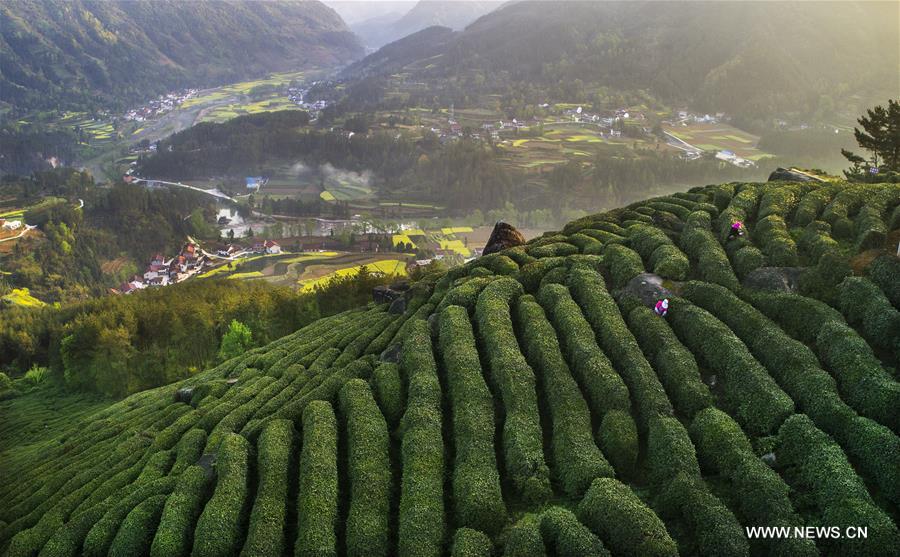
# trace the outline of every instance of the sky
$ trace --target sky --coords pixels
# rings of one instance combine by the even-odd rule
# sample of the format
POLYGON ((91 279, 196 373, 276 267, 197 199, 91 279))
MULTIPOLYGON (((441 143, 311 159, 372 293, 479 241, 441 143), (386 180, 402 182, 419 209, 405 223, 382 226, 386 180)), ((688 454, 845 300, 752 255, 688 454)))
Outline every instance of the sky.
POLYGON ((393 13, 400 14, 407 12, 417 3, 416 0, 323 0, 324 3, 336 11, 344 20, 348 25, 352 25, 370 18, 393 13))

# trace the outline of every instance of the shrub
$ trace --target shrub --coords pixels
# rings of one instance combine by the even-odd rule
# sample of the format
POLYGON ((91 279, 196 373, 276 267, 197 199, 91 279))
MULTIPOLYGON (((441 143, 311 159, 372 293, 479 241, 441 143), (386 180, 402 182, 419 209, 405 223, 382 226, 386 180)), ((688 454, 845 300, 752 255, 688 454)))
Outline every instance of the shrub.
POLYGON ((687 275, 690 269, 690 265, 687 256, 673 244, 663 244, 656 248, 652 253, 648 261, 648 266, 652 269, 654 273, 662 277, 674 280, 683 280, 687 275))
POLYGON ((639 440, 637 428, 633 418, 627 412, 620 410, 611 410, 604 414, 597 431, 597 437, 600 448, 620 477, 629 477, 633 475, 637 462, 639 450, 639 440))
MULTIPOLYGON (((625 235, 625 229, 619 228, 620 232, 613 232, 601 229, 584 229, 579 233, 599 241, 602 245, 614 243, 623 244, 627 242, 625 235)), ((590 249, 586 249, 583 253, 594 253, 595 246, 591 246, 590 249)))
POLYGON ((176 478, 170 477, 165 477, 140 485, 123 497, 116 501, 112 505, 99 521, 93 524, 85 537, 82 552, 86 556, 98 556, 107 554, 122 521, 130 511, 143 501, 155 495, 164 495, 170 493, 176 484, 176 478))
POLYGON ((569 243, 563 242, 556 242, 538 246, 527 249, 527 253, 533 257, 539 258, 567 256, 579 253, 579 249, 575 246, 569 243))
POLYGON ((698 555, 746 556, 751 553, 744 530, 731 511, 716 497, 711 493, 700 479, 680 471, 670 481, 660 496, 660 505, 667 507, 668 511, 677 516, 684 522, 696 544, 698 555))
POLYGON ((758 209, 760 197, 763 192, 762 188, 756 184, 743 184, 738 186, 733 196, 728 201, 727 206, 723 208, 717 222, 720 240, 724 242, 729 232, 731 224, 737 221, 750 221, 755 220, 758 209))
POLYGON ((650 482, 659 486, 665 485, 678 474, 684 474, 689 478, 700 479, 700 471, 695 452, 687 431, 675 417, 657 416, 650 420, 648 430, 647 457, 650 482))
POLYGON ((761 220, 771 215, 775 215, 785 219, 792 212, 799 202, 803 193, 805 193, 804 186, 797 184, 790 184, 777 187, 765 187, 760 198, 759 209, 757 215, 757 220, 761 220))
POLYGON ((568 242, 578 247, 581 253, 599 253, 602 249, 602 242, 591 236, 581 233, 576 233, 569 237, 568 242))
POLYGON ((541 514, 540 523, 540 530, 543 538, 550 546, 554 554, 560 557, 603 556, 610 556, 609 552, 603 544, 587 527, 580 523, 574 513, 561 507, 555 506, 546 510, 541 514))
POLYGON ((616 555, 640 557, 663 556, 678 556, 677 546, 669 535, 660 519, 625 485, 612 478, 598 478, 592 484, 585 496, 579 504, 577 510, 579 520, 588 526, 611 550, 616 555))
POLYGON ((242 436, 231 433, 225 436, 217 457, 216 468, 218 478, 213 495, 203 510, 196 527, 192 555, 212 557, 237 553, 242 535, 243 508, 247 495, 247 473, 249 453, 249 444, 242 436))
POLYGON ((166 501, 166 495, 155 495, 147 499, 134 508, 126 517, 122 523, 110 547, 109 554, 113 556, 145 556, 149 554, 149 550, 166 501))
POLYGON ((295 554, 324 556, 337 554, 335 527, 337 520, 338 489, 337 450, 337 433, 335 416, 330 404, 323 401, 312 401, 304 408, 302 421, 303 429, 303 444, 299 464, 299 480, 297 510, 297 534, 294 550, 295 554))
POLYGON ((520 267, 521 267, 536 260, 535 258, 527 254, 525 245, 520 245, 503 251, 503 255, 507 256, 512 260, 520 267))
POLYGON ((756 227, 753 232, 753 238, 761 245, 762 251, 767 255, 770 266, 797 266, 799 262, 796 244, 790 235, 783 218, 775 215, 771 215, 757 222, 756 227))
MULTIPOLYGON (((800 526, 804 523, 794 510, 788 496, 790 489, 778 475, 755 455, 749 441, 735 421, 730 416, 715 408, 711 407, 697 413, 689 429, 700 460, 705 468, 727 478, 729 488, 733 492, 736 509, 744 524, 760 524, 784 526, 800 526)), ((793 538, 755 542, 775 554, 813 556, 818 555, 815 545, 808 539, 793 538)))
POLYGON ((47 375, 48 369, 34 364, 25 374, 23 380, 32 386, 36 386, 43 382, 47 375))
POLYGON ((641 426, 645 427, 650 417, 656 414, 672 414, 673 410, 663 388, 640 349, 636 340, 627 327, 614 300, 606 290, 602 277, 597 273, 581 266, 571 271, 569 282, 575 299, 584 310, 586 317, 605 350, 628 386, 630 392, 634 398, 641 426))
POLYGON ((640 224, 631 226, 627 229, 628 239, 628 246, 635 251, 647 262, 655 250, 662 245, 672 245, 672 240, 660 229, 651 225, 644 225, 640 224))
POLYGON ((807 226, 818 218, 824 208, 831 200, 834 194, 842 186, 830 185, 815 189, 803 196, 799 202, 795 211, 793 223, 797 226, 807 226))
POLYGON ((550 443, 553 455, 554 470, 560 481, 563 491, 569 495, 580 495, 586 490, 594 478, 613 475, 613 471, 594 442, 591 427, 591 420, 588 408, 562 357, 554 329, 547 320, 541 307, 529 296, 519 298, 517 313, 518 326, 529 362, 538 373, 549 411, 552 431, 550 443))
POLYGON ((403 555, 422 556, 441 555, 444 538, 444 498, 443 493, 444 471, 441 401, 441 389, 437 375, 437 368, 431 348, 431 342, 425 321, 418 320, 411 327, 401 353, 401 367, 408 380, 408 402, 401 424, 402 482, 399 514, 398 553, 403 555))
POLYGON ((511 258, 507 252, 501 253, 490 254, 479 258, 471 265, 470 269, 485 268, 497 275, 513 275, 519 271, 519 263, 511 258))
POLYGON ((642 261, 638 253, 620 244, 609 244, 604 247, 603 254, 603 267, 609 273, 614 288, 619 288, 623 287, 635 276, 645 271, 642 261))
POLYGON ((203 509, 211 479, 206 471, 198 466, 190 466, 179 476, 177 485, 166 501, 158 527, 150 549, 150 557, 182 557, 188 555, 193 543, 194 526, 203 509))
POLYGON ((791 293, 754 290, 744 290, 739 295, 746 300, 772 320, 776 321, 785 332, 807 344, 813 344, 822 326, 831 321, 843 322, 843 318, 839 312, 821 301, 791 293))
POLYGON ((676 408, 686 416, 690 418, 700 410, 713 405, 713 398, 706 384, 702 381, 699 369, 692 353, 682 345, 667 323, 647 307, 639 305, 627 313, 628 323, 648 361, 652 363, 656 373, 676 408))
POLYGON ((403 393, 403 387, 398 367, 395 363, 382 362, 374 370, 371 382, 373 393, 383 414, 391 428, 396 428, 399 423, 405 404, 403 393))
POLYGON ((621 377, 617 374, 606 356, 597 345, 593 331, 566 287, 559 285, 548 285, 540 290, 538 298, 557 331, 570 368, 585 394, 592 413, 598 419, 611 410, 618 409, 627 413, 630 409, 631 405, 628 389, 621 377))
POLYGON ((348 474, 350 485, 350 504, 346 522, 346 547, 348 556, 386 556, 389 550, 388 546, 389 530, 388 523, 392 478, 389 455, 390 440, 386 422, 376 404, 368 385, 360 379, 354 379, 347 382, 339 393, 340 408, 346 423, 348 474))
POLYGON ((495 279, 492 277, 476 277, 450 289, 437 307, 436 312, 440 312, 446 307, 450 305, 464 306, 468 311, 473 309, 478 296, 483 288, 495 279))
POLYGON ((800 277, 799 284, 801 293, 821 300, 832 305, 838 306, 839 285, 845 277, 852 275, 853 271, 847 259, 834 251, 830 251, 823 254, 816 265, 805 270, 800 277))
POLYGON ((140 483, 163 477, 168 473, 174 461, 175 455, 173 451, 160 451, 149 456, 147 462, 136 481, 140 483))
MULTIPOLYGON (((840 513, 847 519, 851 518, 846 511, 851 508, 868 518, 869 538, 835 542, 833 549, 842 555, 887 555, 900 545, 900 534, 890 518, 874 505, 862 481, 856 474, 840 447, 824 433, 817 429, 809 418, 803 415, 795 415, 786 420, 779 431, 780 441, 777 452, 780 463, 787 467, 786 474, 793 479, 795 486, 810 494, 821 513, 827 513, 839 504, 844 508, 840 513)), ((858 515, 850 519, 858 521, 858 515)))
POLYGON ((458 528, 453 537, 452 548, 450 553, 451 557, 490 557, 493 552, 493 544, 490 538, 480 531, 469 528, 458 528))
POLYGON ((504 550, 504 557, 545 557, 546 551, 541 532, 541 520, 539 515, 531 514, 525 514, 520 520, 513 525, 507 538, 504 550))
POLYGON ((241 556, 270 555, 280 553, 284 547, 284 526, 287 509, 289 460, 293 447, 294 424, 287 420, 273 420, 264 429, 258 440, 258 471, 259 483, 251 515, 246 539, 241 556))
POLYGON ((893 308, 889 301, 876 285, 868 279, 861 277, 847 277, 840 285, 840 309, 849 322, 859 327, 864 338, 874 346, 880 347, 893 353, 895 358, 900 360, 900 312, 893 308))
POLYGON ((503 426, 503 443, 507 472, 517 492, 528 500, 539 501, 550 495, 549 472, 544 460, 541 429, 535 387, 535 377, 520 351, 513 327, 510 311, 510 302, 521 294, 521 285, 510 279, 500 279, 487 286, 479 297, 476 307, 476 316, 479 335, 486 350, 491 380, 499 391, 505 410, 505 418, 503 426))
POLYGON ((724 251, 708 229, 708 213, 694 212, 689 219, 681 236, 680 246, 689 257, 696 262, 696 271, 703 280, 720 284, 735 291, 739 287, 739 283, 724 251), (699 218, 694 215, 701 215, 699 218))
POLYGON ((816 340, 816 348, 822 362, 831 370, 838 382, 841 391, 846 397, 850 405, 864 415, 868 416, 896 431, 900 430, 900 384, 885 371, 869 346, 858 334, 840 321, 835 320, 826 323, 820 330, 816 340))
POLYGON ((536 292, 544 275, 552 269, 566 264, 566 259, 562 257, 547 257, 523 266, 519 278, 519 280, 526 291, 532 292, 536 292))
POLYGON ((837 250, 839 247, 838 243, 831 237, 831 226, 827 223, 820 221, 813 221, 805 227, 799 239, 799 247, 808 257, 813 264, 818 263, 819 259, 827 252, 837 250))
POLYGON ((721 382, 723 393, 722 402, 744 427, 755 435, 762 435, 773 431, 788 416, 793 413, 794 406, 792 401, 771 378, 763 367, 753 358, 747 348, 728 327, 704 310, 680 298, 675 298, 670 301, 670 308, 667 319, 680 339, 700 360, 705 366, 716 373, 721 382))
POLYGON ((881 248, 885 242, 888 229, 882 217, 883 208, 876 205, 865 204, 859 211, 854 221, 855 235, 855 248, 860 251, 875 248, 881 248))
POLYGON ((900 258, 889 255, 884 255, 874 259, 865 271, 867 277, 881 289, 884 294, 895 308, 900 308, 900 258))
POLYGON ((734 252, 731 260, 734 270, 738 277, 743 278, 752 271, 765 265, 765 257, 759 249, 751 245, 741 247, 741 248, 734 252))
POLYGON ((454 435, 455 458, 452 481, 456 524, 461 527, 478 528, 493 535, 506 523, 506 509, 502 496, 494 446, 495 429, 493 399, 483 378, 474 336, 465 308, 450 305, 440 314, 439 331, 441 355, 446 371, 454 435))

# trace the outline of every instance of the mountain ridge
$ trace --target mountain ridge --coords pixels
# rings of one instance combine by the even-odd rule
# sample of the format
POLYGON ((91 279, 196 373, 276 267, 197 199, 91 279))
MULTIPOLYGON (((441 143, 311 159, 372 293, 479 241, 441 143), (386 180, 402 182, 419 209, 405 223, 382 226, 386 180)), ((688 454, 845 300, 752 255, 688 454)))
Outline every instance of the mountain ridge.
MULTIPOLYGON (((534 1, 507 4, 479 18, 441 47, 438 58, 431 52, 403 65, 418 78, 463 78, 479 75, 488 80, 500 74, 508 81, 548 85, 576 80, 624 89, 647 89, 670 101, 691 103, 702 109, 735 113, 746 112, 813 111, 823 94, 858 93, 887 96, 895 78, 892 69, 898 65, 896 16, 886 5, 857 3, 824 6, 814 3, 727 4, 652 2, 568 2, 563 10, 558 3, 534 1), (871 25, 847 25, 845 21, 869 21, 871 25), (826 49, 835 54, 826 61, 819 54, 826 49)), ((372 73, 364 59, 353 67, 364 76, 372 73)))
POLYGON ((141 0, 108 3, 77 0, 71 2, 16 0, 0 5, 0 100, 20 108, 115 104, 147 98, 179 88, 212 85, 273 72, 343 64, 362 54, 361 46, 334 10, 317 1, 257 2, 226 1, 218 2, 201 1, 188 3, 141 0))

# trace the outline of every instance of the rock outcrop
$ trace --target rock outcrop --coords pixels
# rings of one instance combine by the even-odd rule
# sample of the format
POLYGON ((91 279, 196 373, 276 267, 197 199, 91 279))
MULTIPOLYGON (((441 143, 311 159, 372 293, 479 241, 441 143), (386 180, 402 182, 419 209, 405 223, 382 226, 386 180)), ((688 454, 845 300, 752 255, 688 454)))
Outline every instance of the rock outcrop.
POLYGON ((525 244, 526 241, 523 235, 513 226, 502 221, 498 221, 495 225, 490 237, 483 251, 483 255, 487 255, 501 251, 505 249, 525 244))
POLYGON ((787 169, 779 167, 774 171, 772 172, 768 178, 769 182, 777 181, 798 182, 821 182, 822 180, 808 174, 791 169, 787 169))
POLYGON ((749 272, 742 282, 743 287, 763 290, 787 292, 796 292, 799 286, 799 280, 804 268, 800 267, 761 267, 749 272))

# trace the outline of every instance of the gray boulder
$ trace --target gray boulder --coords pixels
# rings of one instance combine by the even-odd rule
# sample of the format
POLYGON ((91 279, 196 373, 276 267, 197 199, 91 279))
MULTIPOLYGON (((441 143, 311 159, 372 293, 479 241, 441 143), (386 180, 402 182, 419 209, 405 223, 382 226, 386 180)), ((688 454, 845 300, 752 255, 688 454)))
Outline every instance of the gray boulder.
POLYGON ((390 346, 383 351, 380 355, 379 360, 383 362, 395 363, 399 363, 399 358, 402 345, 399 342, 390 346))
POLYGON ((663 278, 658 275, 651 273, 641 273, 630 280, 623 289, 624 293, 633 295, 639 298, 643 304, 649 307, 654 306, 658 300, 665 298, 670 298, 674 295, 672 291, 663 286, 663 278))
POLYGON ((177 390, 175 394, 175 401, 190 404, 194 391, 194 387, 184 387, 177 390))
POLYGON ((802 267, 761 267, 752 271, 745 276, 743 280, 742 285, 747 288, 772 291, 789 292, 795 292, 798 290, 800 277, 805 268, 802 267))
POLYGON ((768 178, 769 182, 779 181, 794 182, 822 182, 822 180, 810 175, 795 170, 778 167, 775 171, 772 172, 768 178))
POLYGON ((388 310, 388 313, 397 315, 405 313, 407 306, 406 296, 402 296, 394 299, 391 303, 388 310))

